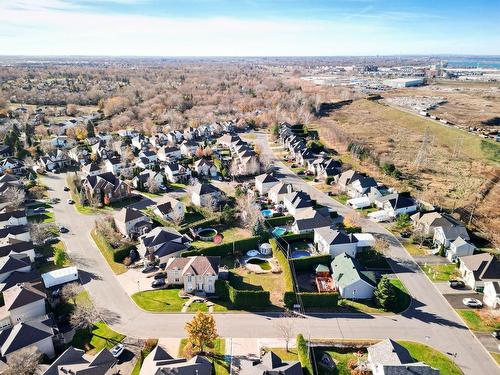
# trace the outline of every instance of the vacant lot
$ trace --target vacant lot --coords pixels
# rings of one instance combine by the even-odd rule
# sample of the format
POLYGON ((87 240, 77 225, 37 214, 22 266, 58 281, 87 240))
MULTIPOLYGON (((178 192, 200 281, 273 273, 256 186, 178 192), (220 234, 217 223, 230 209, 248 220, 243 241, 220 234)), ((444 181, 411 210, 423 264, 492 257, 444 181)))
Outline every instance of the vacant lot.
POLYGON ((402 190, 408 190, 421 199, 451 209, 455 207, 457 212, 461 214, 463 220, 468 221, 473 207, 474 211, 473 224, 494 238, 500 223, 500 216, 494 202, 500 200, 500 184, 494 183, 500 174, 499 157, 500 145, 456 129, 449 128, 435 123, 419 116, 398 110, 388 106, 367 100, 356 100, 351 104, 333 112, 327 117, 322 118, 315 126, 326 144, 339 152, 342 160, 360 170, 368 173, 382 182, 402 190), (350 142, 362 143, 372 156, 361 161, 351 156, 347 149, 350 142), (376 163, 392 162, 404 174, 402 179, 398 180, 383 174, 376 163))

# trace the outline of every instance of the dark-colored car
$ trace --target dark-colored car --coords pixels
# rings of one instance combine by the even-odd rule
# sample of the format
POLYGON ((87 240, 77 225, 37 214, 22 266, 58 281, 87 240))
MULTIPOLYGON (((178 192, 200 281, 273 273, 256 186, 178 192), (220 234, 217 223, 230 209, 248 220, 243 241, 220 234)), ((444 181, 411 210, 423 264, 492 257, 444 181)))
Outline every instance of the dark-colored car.
POLYGON ((449 286, 454 289, 463 289, 465 287, 465 283, 463 281, 459 280, 449 280, 449 286))
POLYGON ((166 276, 167 275, 163 272, 159 272, 155 274, 154 277, 155 280, 162 279, 164 279, 166 276))
POLYGON ((409 231, 402 231, 404 232, 400 232, 402 233, 400 234, 402 238, 409 238, 411 236, 411 232, 409 231))
POLYGON ((500 339, 500 330, 496 330, 491 333, 491 334, 494 338, 499 339, 500 339))
POLYGON ((64 189, 65 193, 66 192, 70 191, 69 187, 65 186, 64 189))
POLYGON ((152 288, 157 288, 161 287, 165 285, 165 281, 162 277, 161 279, 154 280, 151 285, 152 288))
POLYGON ((148 266, 144 266, 141 270, 142 273, 147 273, 152 272, 157 268, 153 265, 146 265, 148 266))
POLYGON ((67 233, 69 232, 69 228, 68 230, 67 228, 63 226, 59 226, 59 229, 60 233, 67 233))

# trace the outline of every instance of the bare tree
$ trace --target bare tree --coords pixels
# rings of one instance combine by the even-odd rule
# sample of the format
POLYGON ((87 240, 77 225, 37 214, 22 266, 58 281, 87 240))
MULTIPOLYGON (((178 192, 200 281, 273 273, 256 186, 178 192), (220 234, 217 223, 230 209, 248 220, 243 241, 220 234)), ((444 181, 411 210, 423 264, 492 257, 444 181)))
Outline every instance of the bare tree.
POLYGON ((62 298, 66 301, 70 301, 74 304, 73 305, 77 306, 77 296, 81 293, 83 289, 81 285, 76 282, 72 282, 64 285, 61 290, 61 294, 62 298))
POLYGON ((3 202, 9 203, 9 206, 14 208, 18 208, 24 203, 26 195, 24 190, 20 188, 16 187, 11 187, 6 190, 2 195, 1 200, 3 202))
POLYGON ((388 250, 390 245, 389 244, 386 240, 381 238, 377 238, 375 241, 374 248, 376 251, 382 254, 386 254, 387 250, 388 250))
POLYGON ((39 373, 39 365, 42 355, 35 346, 30 346, 17 351, 10 356, 8 360, 8 369, 2 374, 9 375, 33 375, 39 373))
POLYGON ((261 213, 259 207, 256 203, 253 197, 251 197, 248 193, 239 197, 236 202, 239 213, 239 217, 242 225, 246 228, 251 230, 255 226, 257 222, 261 217, 261 213))
POLYGON ((287 314, 283 314, 280 318, 275 320, 275 325, 278 332, 280 336, 285 342, 286 351, 289 352, 289 343, 294 333, 294 323, 291 315, 287 314))
POLYGON ((177 210, 173 209, 171 214, 170 217, 173 222, 177 225, 180 225, 182 222, 184 218, 184 212, 179 211, 181 210, 177 210))
POLYGON ((149 193, 150 193, 154 194, 159 192, 160 190, 160 183, 156 180, 154 176, 150 176, 147 181, 146 183, 147 183, 149 193))
POLYGON ((71 312, 70 322, 73 327, 80 329, 86 329, 92 327, 94 323, 100 320, 100 317, 96 309, 90 304, 81 304, 75 306, 75 309, 71 312))
POLYGON ((29 229, 31 238, 34 244, 38 245, 43 243, 46 239, 51 237, 53 234, 58 232, 58 229, 56 225, 52 223, 31 223, 29 229))

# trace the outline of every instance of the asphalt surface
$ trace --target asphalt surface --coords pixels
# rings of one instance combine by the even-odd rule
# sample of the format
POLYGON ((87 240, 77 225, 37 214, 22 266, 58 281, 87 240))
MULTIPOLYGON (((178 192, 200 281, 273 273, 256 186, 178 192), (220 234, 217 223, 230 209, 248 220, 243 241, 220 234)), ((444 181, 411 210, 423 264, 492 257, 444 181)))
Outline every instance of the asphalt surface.
MULTIPOLYGON (((451 356, 456 354, 455 361, 466 374, 495 374, 500 372, 498 367, 433 284, 427 278, 396 238, 381 225, 364 220, 362 229, 386 239, 389 243, 390 264, 394 272, 403 282, 413 298, 411 306, 400 315, 328 314, 293 319, 294 333, 303 333, 305 337, 318 338, 367 338, 382 339, 387 338, 411 340, 428 344, 451 356)), ((82 281, 104 321, 117 331, 131 337, 142 338, 179 338, 185 336, 184 325, 191 319, 192 314, 177 313, 171 314, 158 314, 146 312, 137 307, 123 289, 90 237, 90 232, 97 216, 79 214, 73 206, 66 203, 69 194, 63 191, 66 174, 50 174, 44 177, 44 182, 49 188, 49 198, 59 197, 62 201, 54 206, 53 210, 57 222, 67 226, 70 232, 61 236, 66 245, 70 257, 80 271, 82 281)), ((228 313, 215 315, 219 335, 223 337, 274 338, 281 337, 277 323, 278 315, 270 313, 228 313)), ((280 162, 275 162, 285 181, 292 183, 297 190, 301 189, 307 192, 321 204, 336 209, 342 216, 353 211, 313 187, 295 175, 280 162)), ((260 145, 262 152, 272 155, 265 134, 257 133, 256 143, 260 145)))

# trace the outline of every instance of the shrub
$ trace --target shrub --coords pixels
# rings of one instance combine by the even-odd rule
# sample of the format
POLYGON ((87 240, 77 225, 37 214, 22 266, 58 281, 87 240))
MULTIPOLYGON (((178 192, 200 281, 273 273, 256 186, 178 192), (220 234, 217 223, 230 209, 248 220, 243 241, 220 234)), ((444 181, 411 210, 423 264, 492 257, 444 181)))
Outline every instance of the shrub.
POLYGON ((241 290, 237 289, 230 285, 230 282, 225 280, 217 280, 215 283, 215 291, 221 300, 228 301, 236 308, 240 309, 253 310, 267 307, 270 303, 270 295, 269 291, 261 291, 241 290))
POLYGON ((289 291, 293 292, 293 277, 291 271, 290 266, 283 252, 279 247, 276 239, 270 239, 269 242, 272 248, 272 253, 275 258, 279 263, 283 273, 285 282, 285 287, 286 291, 289 291))
POLYGON ((320 256, 315 256, 293 259, 291 260, 293 263, 295 271, 312 271, 317 265, 321 264, 330 266, 331 259, 330 255, 318 255, 320 256))
POLYGON ((308 344, 301 333, 297 337, 296 341, 298 356, 299 360, 304 371, 304 375, 314 375, 313 368, 312 364, 309 357, 309 349, 308 344))
POLYGON ((288 223, 289 221, 293 221, 293 216, 286 216, 280 215, 282 216, 278 216, 266 219, 267 224, 273 227, 279 226, 288 223))
POLYGON ((386 312, 396 305, 397 301, 397 297, 396 292, 393 285, 385 275, 380 281, 377 286, 374 292, 374 298, 378 306, 382 307, 386 312))
POLYGON ((304 308, 330 308, 338 306, 338 293, 334 292, 324 293, 314 293, 304 292, 298 293, 290 292, 286 292, 284 296, 284 302, 286 307, 292 309, 293 305, 298 303, 297 297, 300 297, 300 299, 304 308))

